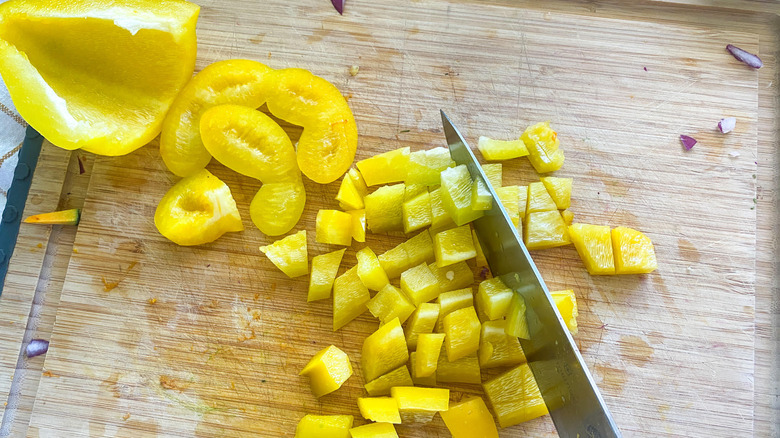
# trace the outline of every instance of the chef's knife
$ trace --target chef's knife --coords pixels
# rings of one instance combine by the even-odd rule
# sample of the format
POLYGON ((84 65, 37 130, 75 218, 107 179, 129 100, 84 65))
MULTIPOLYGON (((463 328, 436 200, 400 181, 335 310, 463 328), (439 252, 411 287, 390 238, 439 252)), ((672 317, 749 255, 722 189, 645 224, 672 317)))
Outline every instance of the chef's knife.
POLYGON ((491 209, 472 223, 492 273, 523 298, 526 305, 526 317, 531 340, 519 339, 522 347, 559 435, 566 438, 605 438, 621 436, 593 380, 534 263, 481 167, 462 136, 442 110, 441 114, 445 133, 452 159, 459 165, 466 165, 473 179, 481 179, 489 189, 493 200, 491 209))

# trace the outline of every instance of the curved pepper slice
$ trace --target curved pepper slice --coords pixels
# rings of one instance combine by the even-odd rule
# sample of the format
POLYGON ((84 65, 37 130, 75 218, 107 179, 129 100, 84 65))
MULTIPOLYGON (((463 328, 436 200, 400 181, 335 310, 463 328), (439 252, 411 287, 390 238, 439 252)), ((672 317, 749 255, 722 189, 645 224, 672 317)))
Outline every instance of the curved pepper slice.
POLYGON ((253 199, 250 205, 250 215, 253 222, 264 234, 271 236, 278 236, 286 233, 294 227, 300 218, 305 206, 306 196, 303 184, 299 181, 293 182, 269 183, 262 186, 253 199))
POLYGON ((160 152, 163 160, 170 171, 179 176, 190 176, 206 166, 212 157, 202 144, 199 126, 201 115, 208 109, 214 106, 224 104, 233 104, 256 108, 260 107, 265 101, 265 86, 264 78, 271 68, 259 62, 247 60, 236 59, 217 62, 206 67, 194 77, 190 81, 182 90, 174 101, 163 123, 160 141, 160 152))
POLYGON ((182 246, 198 245, 214 241, 226 232, 242 231, 244 227, 235 202, 227 185, 205 169, 180 181, 169 190, 160 201, 156 210, 154 219, 156 227, 163 236, 182 246))
POLYGON ((205 111, 202 115, 200 121, 201 138, 206 150, 223 165, 239 173, 259 180, 265 183, 299 181, 300 173, 296 161, 295 150, 287 134, 276 122, 261 112, 246 106, 234 105, 219 105, 205 111))
POLYGON ((298 164, 302 172, 313 181, 323 184, 330 183, 343 175, 349 168, 354 159, 357 146, 357 127, 352 113, 346 101, 337 88, 327 81, 303 69, 285 69, 271 72, 267 76, 267 107, 273 115, 290 123, 303 126, 304 130, 298 142, 297 153, 298 164))

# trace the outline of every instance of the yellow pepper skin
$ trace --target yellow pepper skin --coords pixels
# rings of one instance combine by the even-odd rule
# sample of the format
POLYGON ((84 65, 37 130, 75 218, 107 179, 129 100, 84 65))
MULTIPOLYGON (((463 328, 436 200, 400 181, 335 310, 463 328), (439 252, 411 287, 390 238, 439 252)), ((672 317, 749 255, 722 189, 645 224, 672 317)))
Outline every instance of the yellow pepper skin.
POLYGON ((498 438, 498 433, 493 416, 488 409, 484 401, 481 397, 475 397, 467 399, 455 404, 451 404, 448 410, 440 413, 445 424, 454 438, 498 438))
POLYGON ((333 290, 333 330, 337 331, 345 325, 356 318, 367 310, 367 304, 371 298, 368 290, 362 283, 357 274, 357 267, 353 267, 340 276, 334 281, 333 290))
POLYGON ((339 202, 340 207, 345 210, 359 210, 364 208, 364 203, 363 199, 364 195, 361 195, 353 178, 348 173, 344 175, 339 190, 335 199, 339 202))
POLYGON ((365 247, 356 253, 358 271, 358 275, 365 286, 371 290, 379 291, 389 284, 389 280, 376 255, 369 247, 365 247))
POLYGON ((369 395, 374 396, 390 395, 391 388, 398 386, 411 386, 414 384, 409 371, 406 365, 403 365, 375 379, 368 382, 364 386, 369 395))
POLYGON ((530 368, 526 362, 484 383, 483 387, 497 417, 499 424, 502 428, 509 427, 547 414, 548 410, 530 368))
POLYGON ((317 353, 301 371, 299 375, 310 377, 312 394, 317 398, 335 391, 340 388, 347 379, 352 376, 353 370, 347 354, 335 346, 331 345, 317 353))
POLYGON ((294 182, 266 183, 260 188, 250 204, 250 216, 254 224, 260 231, 269 236, 278 236, 289 232, 298 222, 305 207, 306 195, 304 186, 300 180, 294 182))
POLYGON ((521 139, 506 141, 492 139, 481 135, 478 141, 478 147, 484 159, 490 161, 507 160, 529 155, 529 152, 521 139))
POLYGON ((290 278, 299 277, 308 273, 308 250, 306 229, 274 242, 272 244, 260 247, 260 251, 264 253, 272 262, 276 266, 290 278))
POLYGON ((183 179, 173 186, 163 197, 157 207, 154 218, 155 225, 160 233, 173 242, 183 246, 200 245, 214 241, 226 232, 236 232, 244 229, 236 204, 227 185, 205 169, 196 174, 183 179))
POLYGON ((405 181, 409 163, 410 147, 406 147, 383 153, 357 162, 356 165, 363 176, 368 186, 372 186, 405 181))
POLYGON ((576 297, 573 290, 563 290, 559 291, 551 291, 550 293, 568 329, 572 335, 576 335, 578 332, 578 325, 577 321, 578 311, 576 297))
POLYGON ((418 370, 416 369, 414 365, 417 361, 416 357, 418 353, 416 352, 410 352, 409 367, 410 365, 412 380, 415 386, 437 387, 437 380, 435 372, 427 376, 423 377, 416 374, 418 370))
POLYGON ((403 230, 403 205, 405 193, 405 187, 403 183, 381 187, 364 198, 367 227, 375 233, 391 231, 399 231, 403 230))
POLYGON ((440 307, 438 303, 422 303, 412 315, 406 326, 405 334, 407 343, 410 349, 416 349, 418 341, 419 334, 424 333, 432 333, 437 321, 439 317, 440 307))
POLYGON ((424 150, 412 152, 409 156, 409 163, 407 169, 406 180, 406 184, 420 184, 428 186, 439 185, 441 172, 447 168, 455 166, 455 162, 452 160, 448 149, 443 147, 438 147, 430 150, 424 150))
POLYGON ((559 210, 564 210, 569 208, 571 204, 571 195, 573 180, 572 178, 548 177, 540 177, 542 183, 543 183, 559 210))
POLYGON ((415 358, 411 365, 413 370, 412 374, 418 377, 427 377, 433 375, 436 371, 439 357, 446 334, 434 333, 420 334, 418 337, 418 343, 415 358))
POLYGON ((313 415, 306 415, 300 421, 296 429, 295 438, 350 438, 350 433, 349 431, 352 427, 354 419, 352 415, 331 415, 327 416, 313 415))
POLYGON ((357 403, 361 414, 367 420, 383 423, 401 424, 401 420, 396 400, 390 397, 362 397, 357 399, 357 403))
POLYGON ((375 332, 365 339, 363 345, 361 359, 361 364, 364 379, 369 382, 403 365, 408 361, 409 355, 404 333, 399 320, 396 318, 382 326, 375 332))
POLYGON ((319 210, 316 219, 316 242, 321 243, 348 246, 352 244, 352 216, 347 213, 336 210, 319 210))
POLYGON ((402 291, 389 283, 383 288, 368 302, 367 306, 372 315, 376 317, 380 320, 380 324, 383 325, 396 318, 403 324, 415 310, 415 306, 409 301, 402 291))
POLYGON ((446 411, 449 407, 449 390, 438 388, 400 387, 395 387, 391 389, 391 396, 397 401, 401 418, 403 423, 429 423, 437 412, 446 411))
POLYGON ((313 257, 311 267, 311 273, 307 301, 309 302, 329 298, 331 293, 332 287, 342 260, 345 249, 339 250, 313 257))
POLYGON ((366 227, 365 208, 360 210, 351 210, 346 212, 352 217, 352 237, 355 241, 360 242, 365 242, 366 231, 366 227))
POLYGON ((394 426, 389 423, 372 423, 350 429, 351 438, 398 438, 398 436, 394 426))
POLYGON ((193 174, 206 166, 212 157, 201 141, 200 122, 202 114, 211 107, 223 104, 241 105, 252 109, 260 107, 264 102, 265 75, 272 69, 259 62, 247 60, 236 59, 217 62, 208 66, 191 79, 175 99, 163 123, 160 141, 160 155, 170 171, 179 176, 187 176, 193 174))

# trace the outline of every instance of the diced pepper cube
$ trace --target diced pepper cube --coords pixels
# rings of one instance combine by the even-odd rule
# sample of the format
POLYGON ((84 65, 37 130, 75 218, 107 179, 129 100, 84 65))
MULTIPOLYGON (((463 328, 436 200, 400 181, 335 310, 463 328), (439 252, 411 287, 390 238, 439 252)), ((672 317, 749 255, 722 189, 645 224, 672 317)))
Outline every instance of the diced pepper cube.
POLYGON ((364 387, 370 396, 378 396, 389 395, 392 387, 401 386, 412 386, 413 382, 408 369, 405 364, 365 384, 364 387))
POLYGON ((478 351, 481 325, 473 306, 461 309, 455 310, 444 317, 444 333, 446 334, 445 343, 448 360, 452 362, 478 351))
POLYGON ((404 232, 409 233, 423 228, 430 225, 432 221, 431 208, 431 200, 430 193, 424 192, 416 197, 405 202, 402 207, 402 212, 404 232))
POLYGON ((358 407, 362 416, 368 420, 383 423, 401 424, 401 420, 396 400, 390 397, 361 397, 357 399, 358 407))
POLYGON ((403 292, 389 283, 384 288, 377 293, 367 304, 369 311, 380 320, 380 324, 383 325, 397 317, 401 323, 407 320, 415 310, 415 306, 411 303, 403 292))
POLYGON ((529 214, 527 220, 525 227, 525 243, 528 250, 533 250, 544 249, 571 244, 567 227, 557 209, 552 211, 544 211, 529 214))
POLYGON ((518 339, 516 336, 511 336, 506 334, 506 320, 497 320, 495 321, 486 321, 482 324, 480 348, 478 353, 479 363, 480 367, 484 369, 507 366, 517 365, 526 362, 526 358, 518 339))
POLYGON ((482 165, 482 168, 490 183, 494 190, 498 188, 503 186, 503 171, 501 163, 490 163, 482 165))
POLYGON ((415 306, 428 302, 436 298, 440 292, 439 286, 435 276, 424 262, 418 265, 405 271, 401 275, 400 284, 403 291, 410 299, 415 306))
POLYGON ((476 253, 470 228, 469 226, 465 225, 455 228, 437 233, 434 238, 434 249, 437 266, 441 268, 447 266, 476 257, 476 253))
POLYGON ((365 210, 367 226, 372 232, 379 233, 389 231, 399 231, 403 229, 403 218, 402 209, 405 191, 405 185, 402 183, 389 186, 384 186, 380 187, 375 191, 364 198, 365 210))
POLYGON ((332 287, 342 260, 345 249, 339 250, 313 257, 311 267, 311 272, 307 302, 329 298, 331 294, 332 287))
POLYGON ((455 166, 448 149, 443 147, 438 147, 430 150, 416 151, 411 153, 409 157, 409 163, 406 178, 406 184, 421 184, 431 186, 440 184, 440 172, 448 168, 455 166))
POLYGON ((529 366, 526 362, 484 383, 483 388, 492 406, 499 423, 502 428, 508 427, 528 421, 544 415, 548 413, 546 405, 529 366))
POLYGON ((350 168, 346 175, 352 180, 353 185, 357 191, 359 195, 363 198, 368 194, 368 189, 366 184, 359 170, 354 168, 350 168))
POLYGON ((418 265, 421 263, 427 263, 431 262, 435 259, 433 242, 430 234, 428 230, 424 230, 419 233, 402 244, 408 257, 408 264, 407 268, 418 265))
POLYGON ((497 320, 502 318, 506 315, 514 293, 511 289, 506 286, 500 278, 496 277, 484 281, 480 283, 476 299, 476 303, 477 309, 480 315, 485 315, 488 320, 497 320))
POLYGON ((528 203, 526 211, 527 214, 543 211, 548 211, 557 210, 556 204, 545 186, 542 182, 534 182, 529 185, 528 203))
POLYGON ((351 438, 398 438, 398 436, 394 426, 389 423, 371 423, 350 429, 351 438))
POLYGON ((657 267, 657 263, 653 245, 650 239, 642 233, 636 230, 625 227, 615 227, 611 232, 613 250, 615 258, 615 264, 616 274, 641 274, 653 272, 657 267))
POLYGON ((519 196, 519 216, 522 222, 527 215, 527 211, 529 191, 529 186, 518 186, 519 196))
POLYGON ((431 198, 431 212, 432 216, 431 229, 433 231, 441 231, 455 226, 455 224, 448 212, 444 207, 442 197, 442 190, 440 187, 430 192, 431 198))
POLYGON ((367 310, 366 304, 371 298, 368 290, 363 284, 357 274, 357 267, 353 267, 340 276, 334 281, 333 290, 333 328, 335 332, 367 310))
POLYGON ((299 375, 310 377, 311 390, 315 397, 320 397, 330 393, 340 388, 347 379, 353 374, 353 370, 347 354, 335 346, 331 345, 317 353, 301 371, 299 375))
POLYGON ((507 186, 496 189, 496 192, 501 203, 506 211, 514 226, 519 228, 521 221, 519 212, 520 208, 519 202, 520 198, 520 186, 507 186))
POLYGON ((572 224, 568 229, 571 240, 590 275, 611 275, 615 274, 615 259, 613 252, 611 233, 609 226, 602 226, 582 224, 572 224))
POLYGON ((440 306, 440 315, 442 318, 452 312, 461 309, 473 306, 473 292, 471 287, 441 293, 438 298, 437 301, 440 306))
POLYGON ((378 257, 380 264, 390 279, 398 278, 402 272, 408 269, 409 262, 409 258, 405 248, 405 245, 402 243, 380 255, 378 257))
POLYGON ((481 373, 478 359, 476 353, 471 354, 454 361, 449 361, 446 354, 443 351, 440 355, 436 373, 437 379, 440 383, 462 383, 481 384, 481 373))
POLYGON ((349 246, 352 242, 352 216, 347 213, 335 210, 319 210, 316 219, 316 241, 320 243, 349 246))
POLYGON ((576 335, 578 332, 578 326, 577 321, 578 311, 576 297, 573 290, 563 290, 559 291, 551 291, 550 293, 568 329, 572 335, 576 335))
POLYGON ((382 289, 389 284, 389 280, 376 255, 369 247, 365 247, 356 253, 357 263, 357 273, 363 283, 368 289, 378 291, 382 289))
POLYGON ((510 304, 509 310, 507 312, 505 332, 508 335, 525 339, 530 339, 529 331, 526 316, 526 306, 524 298, 519 293, 515 293, 510 304))
POLYGON ((472 230, 472 234, 475 248, 476 252, 476 258, 475 262, 477 267, 488 267, 487 261, 480 243, 475 230, 472 230))
POLYGON ((339 205, 346 210, 358 210, 364 208, 363 196, 359 192, 352 178, 347 174, 345 174, 335 199, 339 201, 339 205))
POLYGON ((574 218, 574 213, 567 209, 562 211, 561 210, 561 215, 564 221, 564 222, 567 226, 571 226, 574 218))
POLYGON ((422 303, 413 314, 406 325, 405 334, 408 348, 412 349, 416 349, 418 341, 418 335, 424 333, 432 333, 438 319, 440 308, 438 303, 422 303))
POLYGON ((571 203, 571 195, 573 179, 571 178, 549 177, 541 177, 540 179, 555 203, 558 209, 563 210, 569 208, 571 203))
POLYGON ((352 219, 352 227, 351 231, 352 237, 355 241, 360 242, 365 242, 366 228, 366 224, 365 209, 359 210, 351 210, 346 212, 351 215, 352 219))
POLYGON ((418 353, 416 352, 410 352, 410 365, 412 380, 415 386, 421 386, 436 387, 437 385, 436 375, 435 372, 430 375, 426 376, 420 376, 416 374, 418 371, 414 365, 417 360, 416 358, 418 353))
POLYGON ((401 387, 395 387, 391 389, 391 395, 398 403, 399 410, 403 423, 429 423, 437 412, 446 411, 449 406, 449 389, 433 388, 401 387))
POLYGON ((260 247, 260 251, 264 253, 269 259, 276 266, 289 277, 292 278, 308 274, 308 257, 306 235, 306 230, 303 230, 283 238, 272 243, 272 244, 260 247))
POLYGON ((480 136, 478 142, 478 148, 485 160, 492 161, 503 160, 507 160, 529 155, 529 152, 521 139, 506 141, 492 139, 484 136, 480 136))
POLYGON ((466 262, 464 261, 439 268, 434 262, 428 265, 436 278, 441 292, 446 292, 467 287, 474 283, 474 279, 473 272, 466 262))
POLYGON ((441 197, 444 208, 450 216, 456 225, 460 226, 472 221, 482 216, 484 211, 472 209, 471 194, 472 181, 468 170, 465 165, 460 165, 453 168, 448 168, 441 173, 441 197))
POLYGON ((492 207, 492 196, 486 185, 481 178, 479 178, 472 181, 472 198, 471 202, 473 210, 490 210, 492 207))
POLYGON ((295 438, 350 438, 349 431, 353 424, 354 418, 350 415, 331 415, 325 416, 309 414, 303 417, 298 424, 296 429, 295 438))
POLYGON ((374 156, 357 162, 356 164, 367 185, 371 186, 405 181, 409 162, 410 148, 408 147, 402 148, 380 154, 374 156))
POLYGON ((499 437, 494 418, 481 397, 468 398, 456 404, 451 404, 448 410, 440 413, 443 420, 450 432, 453 438, 497 438, 499 437))
POLYGON ((407 345, 403 330, 398 319, 396 318, 382 326, 376 331, 365 339, 363 345, 361 359, 361 363, 364 379, 369 382, 405 364, 409 357, 407 345))
POLYGON ((428 192, 427 186, 420 184, 406 184, 405 189, 404 202, 408 201, 418 196, 423 193, 428 192))
POLYGON ((439 356, 442 350, 442 345, 445 338, 445 334, 435 333, 425 333, 418 335, 418 343, 416 352, 416 356, 411 363, 413 376, 422 377, 430 376, 436 372, 439 356))
POLYGON ((556 171, 562 167, 564 160, 564 153, 559 147, 559 140, 556 132, 550 128, 549 122, 541 122, 527 128, 521 136, 521 137, 529 152, 528 158, 537 173, 546 173, 556 171))

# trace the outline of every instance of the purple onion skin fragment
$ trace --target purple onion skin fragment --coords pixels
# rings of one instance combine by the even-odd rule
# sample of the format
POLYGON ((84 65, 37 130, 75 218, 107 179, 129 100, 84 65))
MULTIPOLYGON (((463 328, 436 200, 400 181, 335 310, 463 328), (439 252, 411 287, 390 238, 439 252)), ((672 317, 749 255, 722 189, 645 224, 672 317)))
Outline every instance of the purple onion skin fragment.
POLYGON ((332 3, 334 7, 339 13, 339 14, 343 15, 344 8, 345 4, 345 0, 331 0, 332 3))
POLYGON ((697 142, 694 138, 686 135, 680 135, 680 140, 685 148, 686 150, 690 150, 697 142))
POLYGON ((26 348, 26 354, 28 358, 32 358, 47 353, 49 346, 49 341, 44 340, 40 339, 32 339, 26 348))
POLYGON ((744 63, 753 68, 758 69, 762 67, 763 63, 761 59, 756 55, 746 51, 731 44, 727 44, 726 48, 736 59, 744 63))
POLYGON ((718 123, 718 128, 721 133, 727 133, 731 132, 735 128, 736 122, 736 118, 731 117, 721 119, 718 123))

